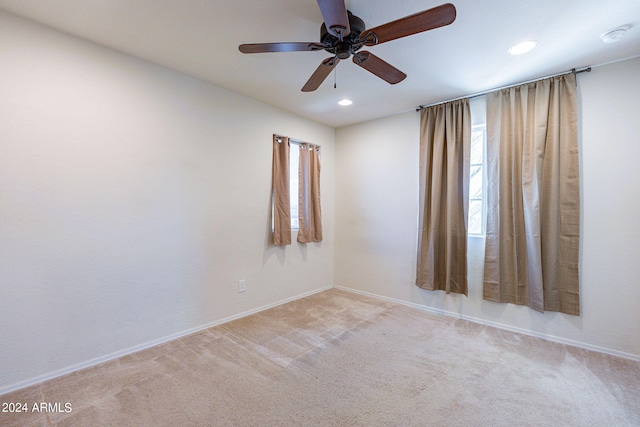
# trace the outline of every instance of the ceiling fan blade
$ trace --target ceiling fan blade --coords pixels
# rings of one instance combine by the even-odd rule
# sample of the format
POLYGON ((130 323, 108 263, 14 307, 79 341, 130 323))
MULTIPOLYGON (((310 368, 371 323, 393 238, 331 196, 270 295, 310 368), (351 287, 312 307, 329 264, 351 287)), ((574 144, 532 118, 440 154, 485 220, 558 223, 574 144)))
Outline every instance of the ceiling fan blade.
POLYGON ((332 57, 324 60, 312 75, 306 83, 302 89, 303 92, 308 92, 315 91, 322 83, 340 61, 339 57, 332 57))
POLYGON ((345 0, 317 0, 326 26, 329 33, 341 39, 341 38, 350 34, 350 29, 349 20, 345 3, 345 0))
POLYGON ((391 84, 395 84, 400 82, 406 78, 406 74, 391 65, 368 51, 361 51, 353 55, 353 62, 363 68, 391 84))
POLYGON ((313 42, 283 42, 281 43, 267 43, 245 44, 239 45, 239 50, 243 53, 248 53, 246 54, 255 53, 278 52, 310 51, 324 50, 324 45, 313 42))
POLYGON ((365 45, 370 46, 382 43, 418 33, 437 28, 451 24, 456 19, 456 10, 453 4, 447 3, 388 23, 362 32, 359 39, 363 41, 365 45))

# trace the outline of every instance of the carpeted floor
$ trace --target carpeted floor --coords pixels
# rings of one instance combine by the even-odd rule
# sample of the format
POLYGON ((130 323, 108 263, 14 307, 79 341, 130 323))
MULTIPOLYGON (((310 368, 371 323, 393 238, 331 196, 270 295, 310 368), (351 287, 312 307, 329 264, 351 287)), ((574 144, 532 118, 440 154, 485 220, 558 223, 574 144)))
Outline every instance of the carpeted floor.
POLYGON ((640 363, 588 351, 451 318, 435 316, 408 307, 333 289, 109 362, 0 397, 0 402, 24 402, 30 407, 27 413, 0 413, 0 426, 441 426, 640 426, 640 363), (32 412, 32 404, 40 402, 53 403, 54 412, 32 412))

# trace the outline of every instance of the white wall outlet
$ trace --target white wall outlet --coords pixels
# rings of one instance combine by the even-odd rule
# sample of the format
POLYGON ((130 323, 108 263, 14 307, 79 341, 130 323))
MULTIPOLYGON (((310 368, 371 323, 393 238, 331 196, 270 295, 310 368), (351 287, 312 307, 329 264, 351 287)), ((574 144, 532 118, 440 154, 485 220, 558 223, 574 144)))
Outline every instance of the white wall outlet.
POLYGON ((246 291, 246 280, 242 279, 241 278, 238 282, 238 292, 241 293, 246 291))

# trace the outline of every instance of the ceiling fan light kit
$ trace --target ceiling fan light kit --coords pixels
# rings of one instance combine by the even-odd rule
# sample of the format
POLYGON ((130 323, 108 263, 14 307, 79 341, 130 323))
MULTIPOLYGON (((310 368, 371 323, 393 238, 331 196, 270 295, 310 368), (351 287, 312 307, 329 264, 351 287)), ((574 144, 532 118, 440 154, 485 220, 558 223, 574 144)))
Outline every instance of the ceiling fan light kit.
POLYGON ((246 54, 275 52, 310 51, 325 50, 334 56, 323 61, 302 88, 302 92, 310 92, 317 89, 340 61, 351 57, 354 63, 391 84, 399 83, 406 78, 406 74, 370 52, 361 50, 365 46, 372 46, 451 24, 456 19, 456 8, 451 4, 447 3, 367 30, 364 21, 346 9, 345 0, 317 0, 324 20, 320 30, 320 42, 296 42, 241 44, 238 49, 246 54))

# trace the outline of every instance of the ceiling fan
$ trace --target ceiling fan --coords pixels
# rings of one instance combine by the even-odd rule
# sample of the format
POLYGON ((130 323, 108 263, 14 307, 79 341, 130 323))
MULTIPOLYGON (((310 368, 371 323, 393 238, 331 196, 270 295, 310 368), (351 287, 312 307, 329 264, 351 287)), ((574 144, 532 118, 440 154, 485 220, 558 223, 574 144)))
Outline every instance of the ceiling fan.
POLYGON ((345 0, 317 0, 324 20, 321 26, 320 42, 294 42, 241 44, 238 49, 243 53, 289 52, 298 51, 315 51, 324 50, 334 55, 324 60, 302 88, 303 93, 316 90, 341 60, 346 59, 353 55, 353 62, 363 68, 391 84, 398 83, 406 78, 406 74, 370 52, 359 50, 365 46, 371 46, 451 24, 456 19, 456 10, 454 5, 447 3, 367 30, 363 21, 346 9, 345 0))

